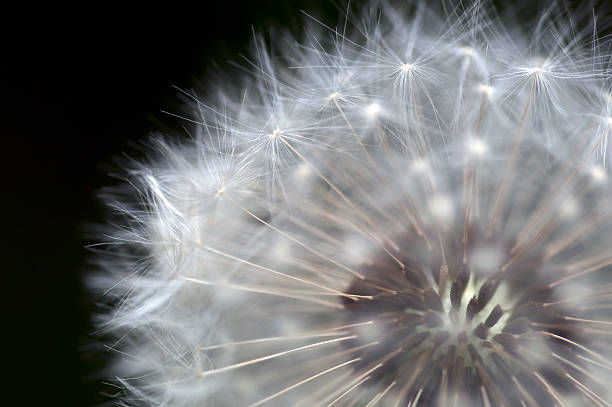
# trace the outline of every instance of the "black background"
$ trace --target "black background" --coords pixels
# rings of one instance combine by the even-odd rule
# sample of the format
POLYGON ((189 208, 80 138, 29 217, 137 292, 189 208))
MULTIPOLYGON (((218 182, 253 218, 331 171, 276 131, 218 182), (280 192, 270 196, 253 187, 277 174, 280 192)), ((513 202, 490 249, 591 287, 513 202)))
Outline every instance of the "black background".
POLYGON ((239 53, 248 53, 252 25, 260 32, 269 27, 297 27, 303 17, 299 10, 307 10, 333 26, 337 21, 337 8, 328 0, 256 1, 235 0, 191 5, 172 3, 152 6, 152 2, 141 7, 90 3, 82 7, 26 5, 20 10, 4 10, 2 17, 1 83, 0 158, 3 182, 2 193, 2 254, 0 281, 3 314, 2 319, 4 346, 0 358, 10 379, 4 386, 3 396, 17 396, 14 405, 55 406, 90 406, 108 401, 99 377, 104 358, 87 350, 93 328, 89 319, 97 297, 87 293, 83 283, 84 276, 92 267, 88 260, 93 255, 84 247, 96 240, 85 238, 85 231, 104 220, 104 208, 95 194, 101 187, 115 183, 107 174, 112 170, 113 157, 123 153, 138 154, 131 144, 144 139, 156 129, 180 128, 180 123, 159 111, 179 111, 181 104, 173 85, 186 89, 206 80, 206 74, 216 63, 223 70, 229 60, 240 61, 239 53))

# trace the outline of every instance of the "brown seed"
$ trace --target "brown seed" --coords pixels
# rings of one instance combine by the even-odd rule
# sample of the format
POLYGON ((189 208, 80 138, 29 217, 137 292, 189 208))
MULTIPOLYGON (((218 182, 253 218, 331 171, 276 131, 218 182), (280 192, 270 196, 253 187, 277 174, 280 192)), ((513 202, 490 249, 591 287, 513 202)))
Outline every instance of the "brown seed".
POLYGON ((472 297, 472 298, 468 304, 466 310, 466 318, 471 321, 479 310, 478 307, 478 301, 477 297, 472 297))
POLYGON ((498 305, 496 305, 489 315, 485 322, 485 325, 489 328, 493 327, 499 320, 503 314, 503 312, 502 308, 498 305))
POLYGON ((488 334, 488 329, 485 325, 481 323, 473 331, 476 336, 483 340, 487 338, 488 334))
POLYGON ((495 341, 504 347, 507 351, 511 351, 515 350, 518 346, 518 343, 514 335, 506 333, 502 333, 494 336, 493 339, 495 341))

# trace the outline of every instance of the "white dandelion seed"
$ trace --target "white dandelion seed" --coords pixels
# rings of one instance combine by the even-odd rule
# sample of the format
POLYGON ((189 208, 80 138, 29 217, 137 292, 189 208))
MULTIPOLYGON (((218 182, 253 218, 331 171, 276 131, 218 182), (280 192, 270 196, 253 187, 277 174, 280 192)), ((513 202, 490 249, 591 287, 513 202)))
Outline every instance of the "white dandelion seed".
POLYGON ((116 255, 103 258, 95 284, 106 289, 114 310, 105 315, 104 328, 117 337, 110 346, 118 355, 115 369, 121 405, 170 406, 482 406, 612 406, 612 194, 609 146, 612 114, 609 41, 593 39, 594 28, 581 30, 561 6, 549 6, 527 34, 484 1, 467 8, 447 7, 445 16, 415 0, 399 8, 379 2, 346 17, 336 29, 314 20, 304 41, 277 50, 257 40, 250 76, 223 85, 216 99, 203 101, 191 96, 194 107, 191 138, 181 143, 157 140, 152 158, 129 173, 131 192, 115 193, 111 198, 123 221, 107 242, 116 255))

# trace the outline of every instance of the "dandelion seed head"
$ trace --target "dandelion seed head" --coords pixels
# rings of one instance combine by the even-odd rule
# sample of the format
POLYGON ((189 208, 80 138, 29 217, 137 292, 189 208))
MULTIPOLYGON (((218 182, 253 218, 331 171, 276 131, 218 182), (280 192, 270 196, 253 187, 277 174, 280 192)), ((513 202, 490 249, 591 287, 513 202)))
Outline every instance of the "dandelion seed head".
POLYGON ((490 96, 493 94, 494 90, 491 86, 482 84, 483 85, 479 85, 478 89, 480 93, 484 94, 482 95, 490 96))
POLYGON ((125 170, 129 185, 108 194, 115 215, 107 244, 113 256, 103 257, 94 285, 105 290, 109 303, 101 327, 112 336, 118 360, 115 371, 121 406, 418 406, 532 407, 607 406, 611 399, 612 335, 612 191, 608 182, 610 115, 609 102, 610 64, 609 39, 593 40, 593 28, 581 30, 562 7, 553 4, 525 30, 518 29, 511 13, 498 15, 491 3, 437 8, 413 0, 399 8, 383 2, 348 11, 338 30, 312 18, 305 37, 283 45, 256 39, 248 73, 230 80, 209 100, 193 99, 193 118, 186 118, 190 138, 175 143, 157 137, 148 160, 125 170))
POLYGON ((282 135, 281 130, 278 128, 277 128, 271 133, 270 137, 273 139, 276 139, 282 135))
POLYGON ((472 48, 468 47, 461 47, 460 50, 461 53, 466 56, 471 56, 475 54, 475 52, 472 48))
POLYGON ((405 73, 409 73, 415 68, 414 64, 406 63, 401 66, 401 70, 405 73))
POLYGON ((373 119, 377 117, 381 112, 381 106, 377 103, 372 103, 367 106, 365 110, 367 115, 370 119, 373 119))
POLYGON ((430 208, 432 213, 440 220, 448 220, 452 217, 453 213, 453 205, 449 198, 443 196, 439 196, 435 198, 430 202, 430 208))
POLYGON ((422 172, 427 171, 429 167, 429 165, 426 159, 421 158, 417 158, 412 162, 412 166, 411 166, 414 171, 419 173, 422 172))
POLYGON ((301 179, 305 179, 312 175, 312 171, 311 169, 308 165, 304 164, 300 164, 297 168, 295 172, 297 177, 301 179))
POLYGON ((572 198, 567 198, 561 202, 560 209, 561 216, 565 218, 572 218, 579 214, 580 209, 578 201, 572 198))
POLYGON ((477 156, 481 156, 487 153, 487 146, 481 139, 475 138, 471 138, 468 143, 468 149, 470 153, 477 156))
POLYGON ((595 182, 601 183, 605 182, 607 178, 607 175, 604 169, 600 166, 594 165, 596 166, 592 166, 590 172, 592 177, 595 182))

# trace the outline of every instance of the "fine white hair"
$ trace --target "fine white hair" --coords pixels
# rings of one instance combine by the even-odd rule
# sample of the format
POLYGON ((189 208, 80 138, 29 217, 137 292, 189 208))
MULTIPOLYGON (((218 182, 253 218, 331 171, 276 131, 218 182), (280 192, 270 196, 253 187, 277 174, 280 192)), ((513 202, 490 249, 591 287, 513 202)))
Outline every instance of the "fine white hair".
POLYGON ((184 118, 190 130, 184 139, 154 138, 147 161, 125 168, 127 184, 106 195, 115 211, 93 286, 103 290, 111 310, 102 313, 100 327, 115 340, 108 346, 118 354, 113 368, 120 405, 173 406, 392 406, 611 405, 612 335, 612 198, 609 137, 612 130, 612 89, 609 38, 597 38, 597 18, 568 10, 562 2, 549 5, 528 25, 484 0, 465 7, 449 2, 438 8, 413 0, 397 4, 379 0, 346 12, 333 28, 307 14, 304 36, 276 38, 271 44, 257 37, 244 73, 210 83, 204 98, 185 91, 193 115, 184 118))

